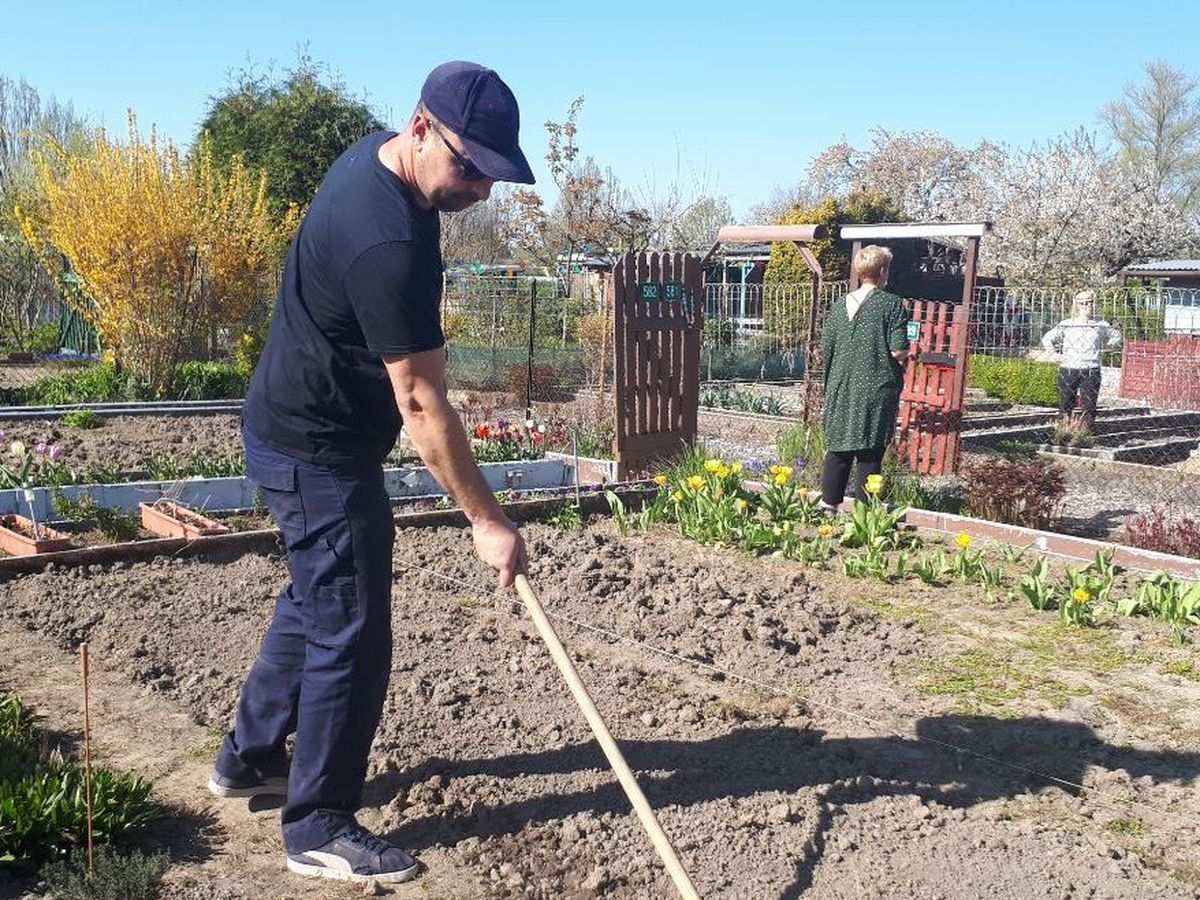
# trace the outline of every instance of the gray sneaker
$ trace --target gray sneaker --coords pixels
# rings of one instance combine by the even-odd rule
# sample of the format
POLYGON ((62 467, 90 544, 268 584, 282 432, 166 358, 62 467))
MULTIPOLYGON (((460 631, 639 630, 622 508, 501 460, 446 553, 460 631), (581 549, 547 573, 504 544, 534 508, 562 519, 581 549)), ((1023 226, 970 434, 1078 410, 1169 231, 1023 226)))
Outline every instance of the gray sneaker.
POLYGON ((322 846, 303 852, 287 854, 287 868, 294 873, 310 877, 321 877, 361 883, 372 881, 383 883, 397 883, 407 881, 419 875, 420 863, 403 850, 374 835, 356 824, 322 846))
POLYGON ((286 797, 288 784, 288 776, 278 776, 258 777, 254 775, 238 778, 224 775, 214 769, 208 782, 208 789, 213 796, 221 798, 251 798, 261 795, 269 795, 286 797))

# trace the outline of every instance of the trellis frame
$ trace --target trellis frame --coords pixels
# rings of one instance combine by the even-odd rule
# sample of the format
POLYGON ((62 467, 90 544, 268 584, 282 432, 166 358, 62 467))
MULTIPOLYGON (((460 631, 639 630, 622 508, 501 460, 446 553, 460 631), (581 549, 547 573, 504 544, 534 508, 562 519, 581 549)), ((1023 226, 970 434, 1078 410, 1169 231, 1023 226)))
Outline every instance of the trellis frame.
POLYGON ((812 292, 806 328, 805 370, 802 381, 803 401, 803 418, 806 424, 811 424, 818 404, 814 403, 817 383, 812 373, 820 368, 820 347, 817 338, 819 311, 824 274, 822 266, 809 246, 813 241, 829 237, 829 228, 821 224, 797 224, 766 226, 726 226, 719 229, 716 241, 703 259, 703 264, 707 263, 722 245, 790 242, 795 245, 810 272, 812 292))

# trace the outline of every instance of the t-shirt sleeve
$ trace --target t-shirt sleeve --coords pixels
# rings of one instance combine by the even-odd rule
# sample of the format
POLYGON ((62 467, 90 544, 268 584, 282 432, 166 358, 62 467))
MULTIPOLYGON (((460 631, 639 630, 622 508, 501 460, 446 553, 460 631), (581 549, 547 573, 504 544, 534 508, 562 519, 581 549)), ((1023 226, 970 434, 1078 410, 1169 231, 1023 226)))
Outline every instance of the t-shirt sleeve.
POLYGON ((441 274, 437 267, 420 258, 420 252, 411 242, 395 241, 373 246, 358 256, 345 273, 343 283, 369 350, 382 354, 407 354, 436 349, 445 344, 440 320, 441 274))

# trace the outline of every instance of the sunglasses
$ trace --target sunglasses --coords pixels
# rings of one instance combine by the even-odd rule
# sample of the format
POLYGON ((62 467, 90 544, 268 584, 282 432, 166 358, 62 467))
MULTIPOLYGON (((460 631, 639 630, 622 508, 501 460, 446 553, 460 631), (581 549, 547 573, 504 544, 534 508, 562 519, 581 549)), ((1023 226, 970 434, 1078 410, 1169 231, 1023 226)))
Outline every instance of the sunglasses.
POLYGON ((467 181, 479 181, 489 177, 484 173, 467 157, 456 149, 447 139, 441 130, 432 119, 427 119, 428 123, 452 155, 460 171, 461 177, 467 181))

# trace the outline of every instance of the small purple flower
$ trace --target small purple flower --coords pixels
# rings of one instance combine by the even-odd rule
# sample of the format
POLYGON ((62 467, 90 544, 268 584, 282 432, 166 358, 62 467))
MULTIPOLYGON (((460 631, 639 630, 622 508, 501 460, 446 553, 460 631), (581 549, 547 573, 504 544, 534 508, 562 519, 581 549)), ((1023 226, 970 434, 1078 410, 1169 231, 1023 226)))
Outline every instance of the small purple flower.
POLYGON ((63 452, 61 445, 50 445, 47 451, 48 458, 52 462, 57 462, 62 458, 63 452))
POLYGON ((48 450, 47 444, 43 441, 37 444, 34 451, 36 455, 40 456, 44 456, 47 454, 48 450))
POLYGON ((6 434, 3 429, 0 429, 0 443, 4 443, 6 440, 6 434))
POLYGON ((807 464, 807 460, 803 457, 799 457, 794 460, 793 467, 797 472, 801 471, 805 468, 807 464))

